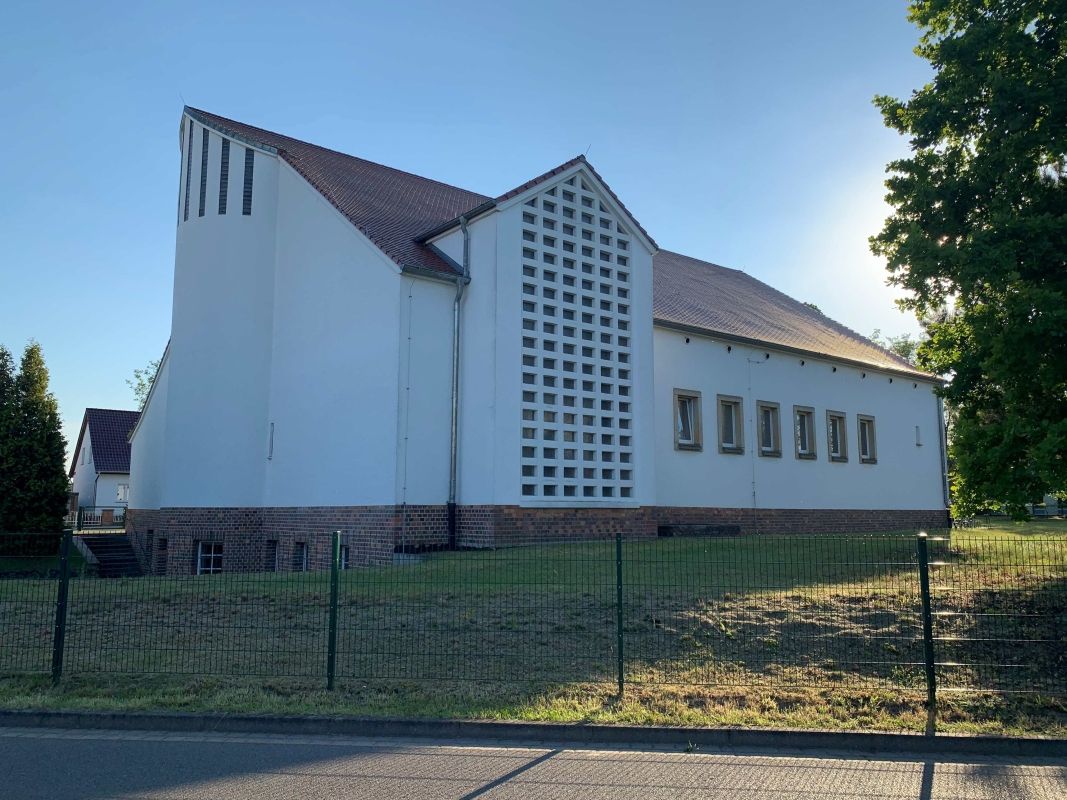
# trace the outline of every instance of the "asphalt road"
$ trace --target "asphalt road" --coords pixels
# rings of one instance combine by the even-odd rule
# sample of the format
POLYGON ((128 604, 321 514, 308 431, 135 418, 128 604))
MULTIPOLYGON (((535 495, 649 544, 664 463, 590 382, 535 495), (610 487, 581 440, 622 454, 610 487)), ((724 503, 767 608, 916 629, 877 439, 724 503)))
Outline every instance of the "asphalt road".
POLYGON ((828 754, 816 757, 715 752, 686 753, 642 750, 609 750, 342 738, 11 729, 0 728, 0 798, 7 800, 126 798, 161 800, 197 800, 359 798, 497 799, 596 798, 767 800, 837 798, 929 800, 975 798, 986 800, 1063 800, 1067 795, 1067 761, 1012 761, 996 759, 939 760, 935 757, 878 759, 828 754))

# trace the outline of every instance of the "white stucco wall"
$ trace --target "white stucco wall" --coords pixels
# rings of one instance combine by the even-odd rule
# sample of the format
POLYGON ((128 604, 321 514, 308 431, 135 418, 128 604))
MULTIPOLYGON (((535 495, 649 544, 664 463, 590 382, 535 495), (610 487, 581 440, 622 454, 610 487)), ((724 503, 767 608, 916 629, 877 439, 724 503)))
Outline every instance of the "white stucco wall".
MULTIPOLYGON (((461 363, 461 397, 459 428, 458 502, 462 504, 488 504, 496 502, 496 435, 498 398, 497 339, 507 334, 497 332, 498 311, 497 240, 496 214, 491 214, 469 225, 471 282, 467 287, 462 302, 461 363)), ((518 325, 516 313, 511 319, 500 322, 506 329, 518 325)))
POLYGON ((939 441, 937 400, 931 384, 868 370, 837 364, 795 355, 737 345, 701 336, 655 328, 657 504, 669 506, 715 506, 735 508, 758 508, 944 509, 939 441), (699 452, 676 450, 674 444, 674 388, 702 392, 703 449, 699 452), (745 451, 742 456, 718 453, 717 394, 743 397, 745 451), (756 430, 756 401, 780 402, 782 457, 759 457, 756 430), (814 406, 817 460, 796 459, 792 424, 793 405, 814 406), (826 410, 847 412, 848 463, 831 463, 827 453, 826 410), (876 420, 877 464, 859 463, 856 414, 872 415, 876 420), (920 427, 922 446, 916 446, 915 425, 920 427))
POLYGON ((78 503, 80 507, 91 506, 95 505, 95 492, 96 472, 92 457, 91 436, 87 425, 79 449, 74 455, 75 461, 74 473, 72 477, 72 491, 78 494, 78 503))
POLYGON ((439 504, 447 501, 450 458, 450 442, 453 306, 456 285, 420 278, 405 277, 400 281, 399 374, 397 385, 396 497, 398 503, 417 504, 439 504))
POLYGON ((169 390, 170 358, 169 351, 164 355, 155 379, 149 400, 142 412, 131 438, 130 508, 157 509, 161 506, 164 476, 166 471, 167 403, 169 390))
MULTIPOLYGON (((201 125, 195 122, 189 220, 178 222, 168 395, 165 473, 160 501, 163 506, 255 506, 262 501, 266 444, 272 334, 278 165, 277 157, 260 151, 255 152, 252 214, 242 215, 242 193, 245 145, 231 142, 227 215, 217 214, 220 137, 212 132, 205 217, 198 217, 201 125)), ((184 188, 184 156, 181 192, 184 188)))
POLYGON ((264 418, 275 424, 273 458, 266 460, 267 428, 259 455, 266 468, 266 485, 260 502, 269 506, 392 504, 395 500, 400 285, 399 270, 289 166, 283 164, 279 176, 277 235, 277 264, 273 286, 273 330, 266 333, 272 352, 268 411, 264 418))
MULTIPOLYGON (((220 136, 212 132, 205 217, 199 216, 200 124, 195 124, 188 219, 178 223, 171 346, 133 442, 130 506, 339 506, 444 503, 448 494, 453 284, 405 275, 293 169, 270 154, 256 151, 253 214, 241 214, 244 143, 231 142, 228 214, 217 214, 220 136)), ((471 279, 462 301, 459 503, 566 507, 651 505, 778 508, 938 509, 943 507, 936 401, 931 385, 841 365, 835 373, 830 362, 737 346, 652 326, 652 255, 635 230, 628 231, 629 317, 633 492, 631 497, 527 497, 522 494, 523 361, 523 203, 530 193, 515 198, 470 224, 471 279), (705 443, 701 453, 674 449, 673 389, 700 390, 705 443), (744 397, 746 453, 740 457, 717 452, 715 394, 744 397), (756 456, 756 400, 780 403, 783 456, 775 459, 756 456), (792 440, 792 405, 814 406, 818 460, 796 460, 792 440), (846 411, 850 458, 847 464, 830 463, 826 454, 825 411, 846 411), (876 417, 878 464, 859 464, 856 429, 856 413, 876 417), (915 425, 920 426, 923 446, 915 447, 915 425)), ((458 262, 462 260, 462 234, 455 230, 436 244, 458 262)), ((538 194, 580 172, 580 166, 530 191, 538 194)), ((183 149, 179 217, 183 216, 186 157, 183 149)), ((606 297, 623 298, 616 285, 606 297)))
POLYGON ((98 476, 96 483, 96 506, 101 508, 112 507, 125 507, 129 503, 117 500, 117 489, 122 484, 130 484, 130 475, 125 473, 103 473, 98 476))

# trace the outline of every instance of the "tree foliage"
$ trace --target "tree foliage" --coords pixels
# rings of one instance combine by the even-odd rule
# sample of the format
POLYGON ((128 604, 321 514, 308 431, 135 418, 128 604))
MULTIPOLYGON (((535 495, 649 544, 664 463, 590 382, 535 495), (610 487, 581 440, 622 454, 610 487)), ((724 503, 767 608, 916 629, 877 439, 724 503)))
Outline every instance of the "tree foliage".
POLYGON ((917 363, 950 379, 942 394, 955 412, 951 447, 955 509, 963 515, 993 504, 1023 516, 1026 504, 1046 493, 1067 490, 1067 149, 1067 0, 912 0, 909 17, 923 30, 916 52, 934 66, 934 79, 905 100, 875 98, 888 126, 910 137, 911 156, 889 164, 888 199, 895 211, 872 241, 872 249, 887 258, 891 282, 909 290, 901 304, 923 320, 929 339, 918 347, 917 363))
POLYGON ((875 329, 869 338, 876 344, 896 354, 910 363, 915 364, 917 351, 923 340, 906 333, 895 336, 883 336, 881 329, 875 329))
POLYGON ((0 516, 0 529, 24 532, 55 532, 61 529, 67 505, 68 481, 65 466, 66 443, 62 434, 57 402, 48 389, 49 375, 39 343, 32 342, 25 348, 17 374, 13 369, 13 361, 9 352, 0 346, 0 516))
POLYGON ((149 361, 145 367, 134 370, 132 379, 127 379, 127 384, 133 391, 139 410, 143 410, 155 379, 157 375, 161 360, 155 359, 149 361))
POLYGON ((17 412, 16 375, 13 358, 9 350, 0 344, 0 531, 6 527, 4 521, 12 516, 12 500, 14 489, 13 485, 15 449, 14 440, 17 412))

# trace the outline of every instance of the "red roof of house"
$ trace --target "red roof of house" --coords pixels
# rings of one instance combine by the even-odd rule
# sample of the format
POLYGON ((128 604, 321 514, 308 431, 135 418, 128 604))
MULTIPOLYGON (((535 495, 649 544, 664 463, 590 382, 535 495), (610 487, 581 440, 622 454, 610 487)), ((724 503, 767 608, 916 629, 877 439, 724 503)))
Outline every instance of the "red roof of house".
POLYGON ((86 431, 89 431, 94 470, 98 473, 130 473, 130 444, 128 438, 140 415, 139 411, 87 408, 84 414, 77 445, 74 450, 74 458, 68 474, 73 476, 86 431))

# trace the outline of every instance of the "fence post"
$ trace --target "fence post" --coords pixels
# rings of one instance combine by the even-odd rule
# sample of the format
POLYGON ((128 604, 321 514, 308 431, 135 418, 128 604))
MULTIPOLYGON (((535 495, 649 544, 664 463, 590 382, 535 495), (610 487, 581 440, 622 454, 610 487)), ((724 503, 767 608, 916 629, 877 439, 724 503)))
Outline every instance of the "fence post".
POLYGON ((327 689, 331 691, 335 688, 336 654, 337 648, 337 625, 341 546, 341 531, 335 531, 332 535, 329 614, 328 631, 327 676, 327 689))
POLYGON ((917 553, 918 557, 921 601, 925 672, 927 691, 927 720, 926 731, 927 735, 933 735, 936 730, 936 711, 937 707, 936 686, 936 679, 931 597, 929 575, 928 535, 924 532, 920 532, 917 537, 917 553))
POLYGON ((67 618, 69 575, 69 556, 72 540, 72 530, 64 529, 61 540, 59 558, 60 558, 54 627, 52 662, 52 679, 53 685, 58 685, 62 676, 65 642, 65 634, 67 618))
POLYGON ((623 648, 624 644, 623 625, 624 614, 623 605, 623 542, 621 530, 616 533, 616 587, 617 623, 617 672, 618 700, 622 701, 624 693, 624 653, 623 648))

